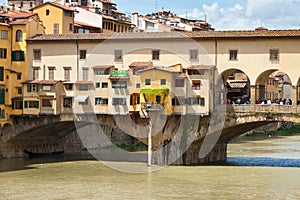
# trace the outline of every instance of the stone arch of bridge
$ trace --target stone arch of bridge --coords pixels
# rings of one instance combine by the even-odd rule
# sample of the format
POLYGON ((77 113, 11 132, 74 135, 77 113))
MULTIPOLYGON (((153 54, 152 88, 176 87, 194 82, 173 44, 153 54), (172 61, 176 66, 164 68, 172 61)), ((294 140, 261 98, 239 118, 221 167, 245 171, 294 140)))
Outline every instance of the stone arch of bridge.
POLYGON ((276 69, 270 69, 261 73, 257 78, 255 84, 255 101, 258 99, 291 99, 294 101, 296 100, 296 96, 294 96, 293 88, 292 83, 290 76, 286 72, 276 69))
POLYGON ((235 68, 231 68, 222 72, 221 75, 223 79, 223 80, 226 96, 223 98, 226 99, 227 104, 228 103, 244 103, 251 99, 250 81, 249 76, 243 71, 239 69, 235 68))

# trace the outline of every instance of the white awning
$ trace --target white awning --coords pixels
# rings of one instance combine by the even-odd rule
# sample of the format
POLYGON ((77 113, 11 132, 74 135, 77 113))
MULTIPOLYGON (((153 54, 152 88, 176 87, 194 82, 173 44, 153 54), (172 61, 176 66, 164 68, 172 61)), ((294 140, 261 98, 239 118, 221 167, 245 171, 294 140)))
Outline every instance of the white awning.
POLYGON ((82 103, 86 101, 88 97, 87 95, 80 95, 76 97, 75 100, 75 101, 82 102, 82 103))

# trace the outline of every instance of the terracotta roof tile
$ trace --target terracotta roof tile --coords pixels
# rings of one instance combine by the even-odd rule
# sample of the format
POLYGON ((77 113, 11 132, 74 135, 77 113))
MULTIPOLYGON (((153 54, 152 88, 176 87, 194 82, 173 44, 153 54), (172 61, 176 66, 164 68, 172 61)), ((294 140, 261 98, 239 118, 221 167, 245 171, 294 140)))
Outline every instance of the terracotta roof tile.
POLYGON ((131 39, 146 40, 161 39, 159 40, 172 39, 207 39, 230 39, 253 38, 265 38, 288 37, 300 37, 300 29, 295 30, 278 30, 256 31, 208 31, 186 32, 179 33, 177 32, 145 32, 123 33, 101 33, 79 34, 51 34, 39 35, 28 39, 28 41, 60 41, 89 40, 104 40, 108 39, 115 40, 127 40, 131 39))
POLYGON ((15 21, 13 21, 9 24, 15 25, 26 24, 29 22, 29 19, 19 19, 15 21))
POLYGON ((0 16, 7 17, 15 19, 28 18, 32 16, 37 15, 36 13, 28 12, 15 12, 13 13, 8 13, 0 14, 0 16))
POLYGON ((74 84, 93 84, 93 82, 91 81, 78 81, 74 84))
POLYGON ((159 70, 168 72, 173 73, 180 73, 180 71, 178 71, 172 68, 166 67, 153 67, 146 69, 141 71, 141 72, 153 70, 159 70))
POLYGON ((102 28, 100 26, 96 26, 88 24, 83 22, 75 21, 74 24, 74 26, 83 26, 97 28, 102 28))
POLYGON ((21 83, 24 84, 40 84, 53 85, 57 84, 59 82, 63 82, 60 80, 28 80, 21 83))
POLYGON ((129 65, 131 67, 152 67, 153 65, 153 63, 151 62, 137 61, 139 62, 134 62, 129 65))
POLYGON ((30 9, 30 11, 34 10, 34 9, 38 8, 47 4, 51 4, 52 5, 60 8, 64 10, 75 12, 77 12, 76 10, 67 6, 65 6, 61 4, 54 2, 48 2, 44 3, 35 7, 30 9))

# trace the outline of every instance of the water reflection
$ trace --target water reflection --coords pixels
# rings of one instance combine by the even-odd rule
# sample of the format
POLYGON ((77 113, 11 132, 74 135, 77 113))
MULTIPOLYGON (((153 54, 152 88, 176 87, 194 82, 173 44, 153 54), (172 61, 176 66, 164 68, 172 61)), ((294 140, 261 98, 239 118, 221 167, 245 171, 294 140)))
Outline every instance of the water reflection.
POLYGON ((300 167, 300 160, 298 159, 284 159, 274 158, 256 157, 243 158, 241 157, 230 157, 232 158, 228 158, 227 163, 228 165, 239 166, 256 166, 275 167, 300 167))

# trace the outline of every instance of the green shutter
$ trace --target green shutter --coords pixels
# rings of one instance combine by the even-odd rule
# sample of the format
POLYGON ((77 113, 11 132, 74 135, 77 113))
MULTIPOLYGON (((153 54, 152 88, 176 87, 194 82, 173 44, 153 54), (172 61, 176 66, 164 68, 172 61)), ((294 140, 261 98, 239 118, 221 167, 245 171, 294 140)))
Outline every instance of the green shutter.
POLYGON ((4 104, 5 102, 5 89, 0 89, 0 104, 4 104))
POLYGON ((20 61, 25 61, 25 52, 23 51, 21 51, 21 57, 20 61))
POLYGON ((4 67, 0 67, 0 81, 3 81, 4 79, 4 67))
POLYGON ((12 54, 12 61, 16 61, 17 56, 17 52, 15 51, 13 51, 12 54))
POLYGON ((24 108, 28 108, 28 101, 24 101, 24 108))
POLYGON ((35 108, 39 108, 39 101, 35 101, 35 108))

